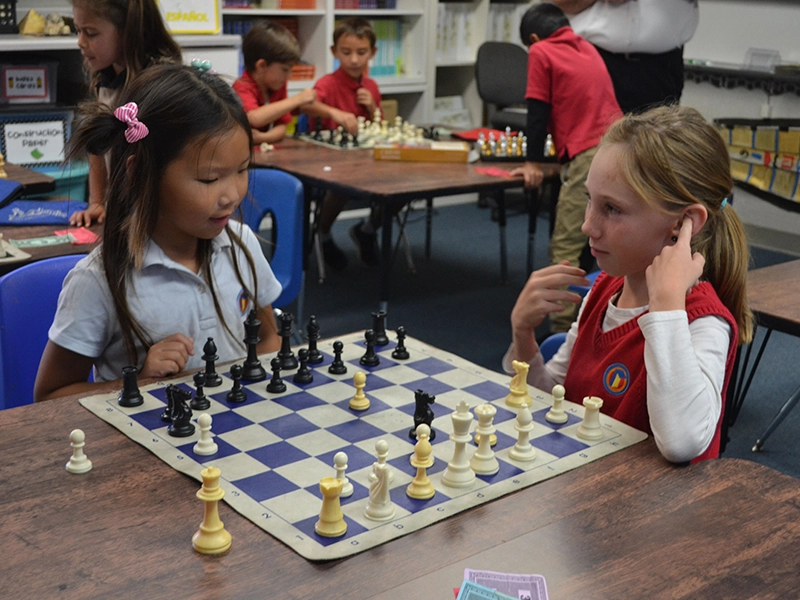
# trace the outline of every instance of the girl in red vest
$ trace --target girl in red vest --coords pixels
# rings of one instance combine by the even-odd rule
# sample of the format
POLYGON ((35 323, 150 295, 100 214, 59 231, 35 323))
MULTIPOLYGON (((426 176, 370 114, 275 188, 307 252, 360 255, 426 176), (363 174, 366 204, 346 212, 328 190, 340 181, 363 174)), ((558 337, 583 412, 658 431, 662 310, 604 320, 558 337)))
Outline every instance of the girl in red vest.
POLYGON ((661 453, 670 461, 681 462, 717 457, 725 396, 737 345, 749 341, 753 333, 752 315, 746 300, 747 243, 743 225, 730 204, 733 186, 727 149, 719 133, 694 109, 671 106, 625 117, 609 128, 592 163, 586 183, 590 197, 582 230, 588 237, 592 252, 602 272, 584 299, 578 316, 557 354, 544 365, 533 331, 550 312, 561 310, 561 302, 582 302, 579 295, 564 288, 570 285, 588 285, 584 270, 564 264, 553 265, 532 273, 511 312, 513 341, 503 365, 510 374, 511 359, 530 363, 528 383, 546 391, 559 382, 565 386, 567 399, 580 404, 585 396, 600 396, 604 402, 602 412, 652 435, 661 453))

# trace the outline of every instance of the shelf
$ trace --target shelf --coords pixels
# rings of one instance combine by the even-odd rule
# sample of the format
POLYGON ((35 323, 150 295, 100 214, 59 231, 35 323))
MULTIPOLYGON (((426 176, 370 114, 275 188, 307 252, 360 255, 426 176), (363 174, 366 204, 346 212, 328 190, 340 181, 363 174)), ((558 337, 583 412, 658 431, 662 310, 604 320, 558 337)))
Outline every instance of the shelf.
POLYGON ((425 11, 423 10, 382 9, 337 9, 333 11, 337 17, 340 16, 377 17, 375 18, 384 17, 417 16, 424 16, 425 11))
MULTIPOLYGON (((2 34, 0 38, 0 52, 64 51, 62 50, 79 51, 76 35, 62 36, 27 36, 15 34, 2 34)), ((241 45, 240 36, 221 34, 217 35, 178 35, 174 36, 175 41, 182 47, 237 47, 241 45)))
POLYGON ((728 89, 742 87, 751 90, 761 90, 772 96, 787 93, 794 93, 800 96, 800 73, 795 74, 773 73, 762 71, 749 70, 735 65, 710 63, 704 64, 697 64, 693 62, 686 62, 684 68, 685 80, 701 83, 706 81, 717 87, 728 89))
POLYGON ((222 16, 235 16, 246 17, 250 16, 255 17, 262 16, 285 17, 325 16, 326 11, 317 9, 263 9, 241 8, 226 8, 222 10, 222 16))

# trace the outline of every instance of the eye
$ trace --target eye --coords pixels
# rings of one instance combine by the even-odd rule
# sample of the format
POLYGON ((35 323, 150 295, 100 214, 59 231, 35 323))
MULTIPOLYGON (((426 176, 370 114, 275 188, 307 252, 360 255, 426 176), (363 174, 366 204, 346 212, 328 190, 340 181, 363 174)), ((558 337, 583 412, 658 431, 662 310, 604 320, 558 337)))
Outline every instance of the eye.
POLYGON ((620 214, 621 211, 615 206, 609 203, 605 204, 605 209, 608 214, 613 215, 620 214))
POLYGON ((217 181, 216 177, 215 179, 198 179, 199 182, 204 184, 209 185, 217 181))

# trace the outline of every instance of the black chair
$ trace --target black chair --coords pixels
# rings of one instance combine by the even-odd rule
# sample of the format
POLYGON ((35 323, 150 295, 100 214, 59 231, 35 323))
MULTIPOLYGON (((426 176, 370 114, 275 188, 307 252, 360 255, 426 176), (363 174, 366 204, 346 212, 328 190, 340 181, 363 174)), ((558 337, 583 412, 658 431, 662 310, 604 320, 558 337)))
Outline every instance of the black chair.
POLYGON ((479 47, 475 67, 475 77, 479 96, 487 108, 488 121, 493 128, 503 130, 508 127, 515 131, 523 130, 526 124, 527 112, 525 105, 525 94, 527 82, 527 52, 520 46, 512 43, 487 41, 479 47))

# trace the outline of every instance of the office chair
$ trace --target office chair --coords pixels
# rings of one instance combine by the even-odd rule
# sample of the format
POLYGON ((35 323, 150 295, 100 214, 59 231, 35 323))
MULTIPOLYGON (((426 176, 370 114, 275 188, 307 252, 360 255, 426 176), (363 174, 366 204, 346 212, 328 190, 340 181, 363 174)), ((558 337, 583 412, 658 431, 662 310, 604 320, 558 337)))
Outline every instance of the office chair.
POLYGON ((47 334, 56 312, 57 304, 63 281, 67 274, 85 254, 51 258, 25 265, 0 278, 0 363, 2 367, 2 397, 0 401, 0 408, 9 408, 33 403, 33 388, 41 357, 48 339, 47 334))
POLYGON ((493 128, 503 130, 508 127, 515 131, 525 129, 527 114, 525 95, 527 83, 527 52, 520 46, 512 43, 487 41, 479 47, 475 64, 475 77, 479 96, 487 108, 488 121, 493 128))

